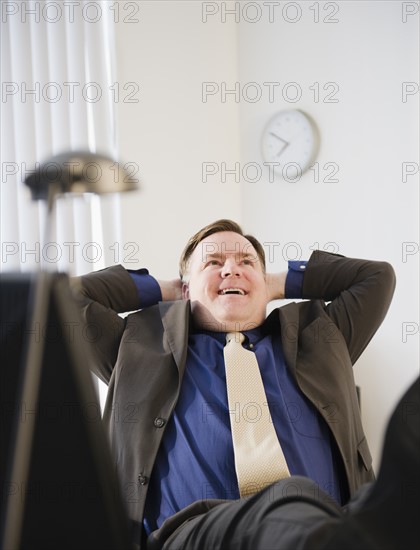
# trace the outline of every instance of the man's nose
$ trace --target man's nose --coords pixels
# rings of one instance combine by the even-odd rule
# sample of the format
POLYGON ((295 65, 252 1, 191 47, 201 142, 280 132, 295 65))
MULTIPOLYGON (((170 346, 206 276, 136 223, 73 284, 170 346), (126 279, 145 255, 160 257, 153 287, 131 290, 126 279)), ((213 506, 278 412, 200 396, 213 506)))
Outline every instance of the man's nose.
POLYGON ((226 260, 222 268, 221 276, 224 278, 231 276, 234 276, 239 277, 241 274, 240 266, 233 259, 231 260, 226 260))

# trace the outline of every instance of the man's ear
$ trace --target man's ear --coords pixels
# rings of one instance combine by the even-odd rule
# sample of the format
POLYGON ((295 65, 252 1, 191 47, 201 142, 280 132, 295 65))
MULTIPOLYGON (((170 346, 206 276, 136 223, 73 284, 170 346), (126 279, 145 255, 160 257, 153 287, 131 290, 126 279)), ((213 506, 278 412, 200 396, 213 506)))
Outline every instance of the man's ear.
POLYGON ((182 283, 182 299, 189 299, 189 287, 188 283, 182 283))

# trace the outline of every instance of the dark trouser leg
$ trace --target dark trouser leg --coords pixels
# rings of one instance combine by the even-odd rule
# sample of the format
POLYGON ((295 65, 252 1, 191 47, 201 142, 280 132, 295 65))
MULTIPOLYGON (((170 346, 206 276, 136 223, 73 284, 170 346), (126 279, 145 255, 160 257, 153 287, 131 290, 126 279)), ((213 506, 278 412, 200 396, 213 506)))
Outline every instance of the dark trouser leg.
POLYGON ((418 510, 420 495, 420 379, 417 379, 408 390, 398 404, 387 427, 378 478, 369 495, 359 510, 346 516, 340 528, 331 533, 325 544, 325 550, 352 550, 356 548, 385 550, 390 549, 420 549, 420 524, 418 510))
POLYGON ((365 497, 357 503, 351 502, 348 511, 344 512, 330 501, 328 496, 321 491, 314 494, 314 483, 309 479, 295 476, 271 486, 250 498, 221 504, 201 516, 196 517, 167 540, 164 550, 384 550, 418 549, 420 538, 420 522, 418 518, 418 505, 420 498, 420 398, 420 379, 416 380, 400 401, 391 417, 386 434, 378 478, 375 484, 365 487, 365 497))
POLYGON ((194 518, 169 539, 163 548, 167 550, 215 550, 219 549, 240 550, 266 550, 283 549, 298 550, 305 547, 306 541, 314 531, 327 523, 337 524, 342 514, 340 507, 331 501, 327 494, 315 489, 313 481, 302 477, 294 476, 268 487, 250 498, 221 504, 200 517, 194 518))

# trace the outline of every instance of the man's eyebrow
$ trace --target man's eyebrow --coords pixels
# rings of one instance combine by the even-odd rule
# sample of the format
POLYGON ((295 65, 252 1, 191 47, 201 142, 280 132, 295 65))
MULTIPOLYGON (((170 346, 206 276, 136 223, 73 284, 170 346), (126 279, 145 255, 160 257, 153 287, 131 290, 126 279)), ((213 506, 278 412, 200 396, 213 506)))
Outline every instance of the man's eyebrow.
POLYGON ((231 251, 227 250, 224 252, 213 252, 205 253, 204 255, 206 262, 210 259, 220 259, 226 256, 226 254, 233 254, 236 256, 238 256, 243 259, 249 259, 253 261, 258 261, 258 257, 257 254, 253 254, 249 252, 231 251))
POLYGON ((202 261, 205 262, 206 262, 213 259, 222 259, 222 258, 224 254, 220 253, 214 253, 208 252, 210 253, 204 253, 202 256, 202 261))

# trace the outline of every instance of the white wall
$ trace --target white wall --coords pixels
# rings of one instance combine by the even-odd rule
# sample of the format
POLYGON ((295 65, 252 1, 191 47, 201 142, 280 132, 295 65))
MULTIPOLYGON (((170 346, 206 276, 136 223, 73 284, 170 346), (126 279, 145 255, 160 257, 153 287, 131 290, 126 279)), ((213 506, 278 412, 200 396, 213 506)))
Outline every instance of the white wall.
POLYGON ((400 394, 418 372, 418 336, 403 336, 403 330, 418 330, 418 254, 404 256, 404 252, 418 251, 418 175, 402 179, 402 162, 413 161, 418 164, 419 140, 418 94, 402 99, 402 82, 419 82, 418 16, 408 16, 402 23, 402 2, 335 2, 337 23, 322 23, 323 19, 332 12, 332 4, 320 3, 320 23, 314 23, 313 3, 300 2, 301 11, 290 9, 277 17, 272 24, 264 17, 256 24, 241 24, 239 29, 240 83, 280 82, 273 104, 266 93, 257 104, 241 100, 240 106, 242 163, 261 161, 260 139, 263 128, 269 118, 280 109, 295 108, 304 110, 314 118, 320 130, 321 146, 317 160, 320 168, 320 182, 315 182, 314 171, 310 170, 296 183, 285 182, 278 178, 270 184, 266 170, 258 183, 245 182, 243 186, 243 219, 251 230, 262 236, 263 241, 279 241, 272 269, 282 269, 284 256, 292 258, 298 249, 305 259, 316 241, 321 248, 331 241, 339 253, 350 256, 386 260, 392 263, 397 273, 398 283, 393 303, 385 322, 355 367, 356 380, 361 387, 363 420, 376 462, 380 451, 384 424, 400 394), (323 181, 330 172, 322 169, 327 162, 334 162, 338 169, 335 183, 323 181), (294 87, 284 86, 295 81, 303 94, 297 103, 286 102, 282 95, 293 98, 294 87), (338 103, 325 103, 321 100, 338 87, 338 91, 333 97, 338 103), (314 93, 309 87, 319 82, 320 100, 316 103, 314 93), (286 246, 289 242, 298 242, 299 248, 286 246), (287 22, 300 16, 296 23, 287 22))
POLYGON ((402 162, 418 162, 418 93, 402 100, 402 82, 418 82, 418 16, 403 16, 403 9, 415 8, 415 3, 371 1, 357 2, 241 2, 236 15, 223 14, 223 9, 235 7, 235 2, 141 2, 135 25, 121 20, 117 28, 119 83, 131 82, 139 83, 138 104, 119 102, 120 159, 140 164, 141 192, 121 198, 123 206, 123 241, 138 243, 137 264, 125 264, 133 269, 144 265, 163 278, 176 277, 178 256, 187 238, 199 227, 222 216, 237 219, 264 242, 279 242, 271 270, 285 269, 285 257, 297 249, 286 245, 296 241, 303 258, 309 256, 311 245, 333 242, 343 255, 389 260, 397 270, 398 286, 388 317, 355 368, 357 381, 362 389, 362 409, 365 428, 377 464, 385 422, 401 392, 418 373, 418 335, 403 337, 402 328, 418 330, 418 254, 403 256, 404 245, 409 252, 418 246, 418 176, 409 176, 402 182, 402 162), (222 164, 232 170, 238 162, 240 171, 249 161, 261 164, 260 145, 261 131, 273 113, 285 108, 299 108, 309 113, 317 122, 322 140, 319 153, 320 181, 315 183, 313 171, 304 174, 299 182, 270 181, 264 170, 260 181, 251 183, 230 173, 222 181, 222 164), (247 95, 221 94, 222 87, 243 89, 253 81, 263 90, 259 102, 247 101, 247 95), (295 81, 302 91, 300 102, 288 103, 281 94, 284 85, 295 81), (338 85, 337 103, 326 103, 324 85, 330 81, 338 85), (337 183, 325 182, 327 161, 338 165, 337 183), (202 182, 202 170, 204 162, 213 162, 219 171, 202 182), (202 85, 207 82, 218 92, 202 101, 202 85), (271 103, 264 82, 280 82, 271 103), (316 102, 310 85, 320 83, 320 101, 316 102), (315 12, 311 5, 319 8, 319 23, 314 22, 315 12), (323 22, 329 15, 336 23, 323 22))
POLYGON ((241 218, 240 184, 217 190, 202 182, 202 163, 222 157, 235 160, 239 158, 238 106, 204 104, 201 99, 202 82, 237 77, 236 28, 227 24, 216 36, 210 26, 201 23, 201 2, 141 2, 137 24, 119 23, 117 30, 119 83, 136 82, 140 87, 137 104, 119 103, 120 121, 120 150, 122 160, 139 163, 142 191, 135 195, 123 197, 123 235, 126 243, 135 242, 139 245, 139 267, 146 265, 162 278, 176 278, 179 255, 188 237, 203 225, 221 217, 241 218))

